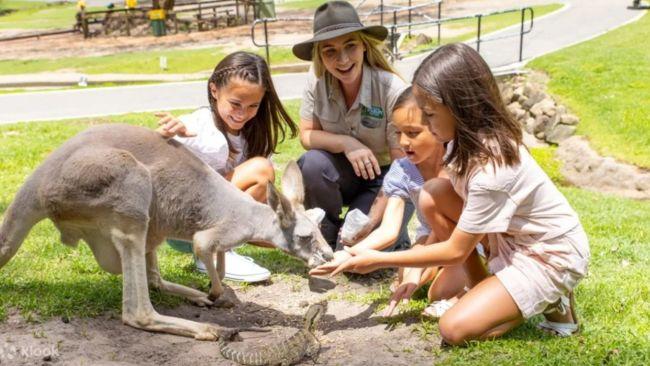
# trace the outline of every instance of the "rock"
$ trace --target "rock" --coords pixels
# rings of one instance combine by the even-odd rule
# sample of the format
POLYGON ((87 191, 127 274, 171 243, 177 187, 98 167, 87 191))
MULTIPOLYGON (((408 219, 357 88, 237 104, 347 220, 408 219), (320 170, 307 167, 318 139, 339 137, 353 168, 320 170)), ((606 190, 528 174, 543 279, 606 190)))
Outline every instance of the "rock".
POLYGON ((546 98, 546 95, 543 93, 539 91, 535 93, 528 96, 528 99, 524 102, 526 103, 522 103, 522 107, 529 110, 532 106, 546 98))
POLYGON ((510 104, 513 99, 514 93, 514 89, 512 86, 508 86, 506 85, 501 92, 502 98, 505 104, 510 104))
MULTIPOLYGON (((618 162, 612 158, 599 156, 595 151, 590 148, 587 140, 579 136, 573 136, 561 142, 557 150, 556 155, 562 163, 561 173, 571 183, 580 187, 593 189, 603 192, 615 193, 626 197, 642 199, 650 199, 650 172, 642 170, 634 166, 618 162)), ((572 128, 576 127, 558 124, 563 127, 572 128)))
MULTIPOLYGON (((554 117, 557 115, 556 110, 556 106, 554 103, 553 106, 548 108, 544 110, 543 111, 544 114, 550 117, 554 117)), ((558 120, 559 122, 559 119, 558 120)))
POLYGON ((530 134, 532 134, 534 131, 535 119, 529 116, 525 120, 524 127, 526 132, 530 134))
POLYGON ((513 101, 520 101, 520 100, 524 94, 524 88, 521 86, 517 87, 513 90, 513 101))
POLYGON ((547 113, 545 112, 555 107, 555 104, 553 100, 549 98, 546 98, 541 101, 537 103, 530 108, 530 113, 534 116, 532 117, 537 117, 547 113))
POLYGON ((579 122, 579 118, 576 116, 572 114, 563 114, 561 117, 560 123, 573 126, 578 124, 579 122))
POLYGON ((532 131, 535 136, 540 132, 546 131, 550 121, 550 117, 549 117, 542 114, 537 117, 536 117, 534 122, 532 131))
POLYGON ((575 126, 564 125, 562 124, 558 124, 553 128, 549 130, 551 131, 545 132, 545 140, 551 143, 558 144, 562 141, 570 137, 575 134, 576 128, 575 126))
POLYGON ((514 118, 516 120, 520 120, 526 113, 526 111, 522 109, 519 103, 517 102, 513 102, 507 106, 507 108, 514 118))
POLYGON ((417 35, 415 41, 416 46, 424 45, 428 44, 432 42, 432 38, 422 33, 421 33, 417 35))
POLYGON ((650 192, 650 174, 646 174, 646 175, 640 178, 636 181, 635 188, 639 191, 641 191, 650 192))
POLYGON ((539 87, 536 85, 532 83, 526 83, 524 86, 524 95, 528 96, 529 98, 534 95, 537 94, 539 94, 539 87))
POLYGON ((518 85, 522 84, 526 82, 526 77, 521 75, 517 75, 514 79, 513 77, 512 83, 518 85))

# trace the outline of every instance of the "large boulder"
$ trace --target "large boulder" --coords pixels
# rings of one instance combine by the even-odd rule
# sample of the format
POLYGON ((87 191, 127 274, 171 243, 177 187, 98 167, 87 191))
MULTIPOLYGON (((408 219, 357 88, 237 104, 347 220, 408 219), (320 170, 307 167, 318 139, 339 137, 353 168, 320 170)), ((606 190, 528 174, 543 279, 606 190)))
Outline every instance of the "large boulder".
MULTIPOLYGON (((571 183, 580 187, 606 192, 613 193, 627 197, 641 199, 650 199, 650 171, 640 169, 632 165, 619 162, 610 157, 602 157, 590 148, 588 141, 584 138, 579 136, 572 136, 560 142, 555 156, 562 162, 561 173, 571 183)), ((575 127, 560 124, 558 126, 575 127)))

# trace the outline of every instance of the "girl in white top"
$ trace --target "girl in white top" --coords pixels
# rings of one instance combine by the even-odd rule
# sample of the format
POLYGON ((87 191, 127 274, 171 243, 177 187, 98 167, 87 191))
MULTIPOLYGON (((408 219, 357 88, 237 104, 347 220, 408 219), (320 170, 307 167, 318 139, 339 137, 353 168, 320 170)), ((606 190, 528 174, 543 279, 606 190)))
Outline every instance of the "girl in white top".
MULTIPOLYGON (((246 192, 259 202, 266 202, 267 183, 274 181, 274 169, 269 157, 289 132, 291 137, 296 137, 297 127, 284 109, 275 91, 267 64, 260 56, 246 52, 235 52, 225 57, 216 67, 208 82, 208 91, 209 107, 200 108, 191 114, 177 118, 168 113, 155 114, 160 118, 158 132, 166 137, 173 138, 184 144, 197 156, 241 190, 246 192)), ((268 278, 268 270, 254 267, 264 273, 252 276, 230 279, 254 282, 268 278)), ((248 262, 241 262, 239 266, 226 266, 226 277, 230 271, 236 270, 248 262)), ((253 243, 260 246, 271 247, 264 243, 253 243)), ((236 258, 231 254, 227 260, 236 258)))
MULTIPOLYGON (((451 44, 440 48, 425 59, 414 75, 414 94, 436 139, 448 145, 444 161, 455 191, 464 199, 464 204, 453 218, 457 224, 449 239, 439 244, 393 253, 368 250, 358 254, 331 272, 351 271, 363 273, 388 266, 413 266, 451 265, 462 263, 484 236, 489 244, 489 268, 494 275, 488 276, 472 288, 442 316, 439 322, 441 336, 448 344, 459 345, 471 340, 497 338, 536 314, 544 313, 546 319, 540 326, 559 335, 570 335, 578 329, 573 294, 576 285, 586 274, 589 255, 588 240, 576 214, 567 201, 537 164, 522 144, 521 128, 507 112, 490 69, 478 53, 465 44, 451 44)), ((433 200, 445 194, 430 186, 425 187, 433 200)))
POLYGON ((275 91, 267 64, 260 56, 246 52, 235 52, 225 57, 216 67, 208 82, 208 91, 209 107, 201 108, 189 115, 176 118, 168 113, 156 114, 160 118, 158 132, 167 137, 174 137, 191 149, 195 154, 234 184, 260 202, 266 202, 266 186, 269 181, 274 181, 274 173, 272 164, 268 159, 289 131, 293 138, 297 132, 297 127, 284 109, 275 91))

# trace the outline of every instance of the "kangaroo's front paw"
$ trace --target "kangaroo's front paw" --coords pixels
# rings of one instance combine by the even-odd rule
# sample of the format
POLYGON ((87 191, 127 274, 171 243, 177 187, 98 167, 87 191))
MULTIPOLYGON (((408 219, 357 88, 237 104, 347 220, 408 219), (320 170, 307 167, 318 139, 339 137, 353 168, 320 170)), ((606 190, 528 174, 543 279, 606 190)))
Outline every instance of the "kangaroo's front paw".
POLYGON ((188 298, 188 300, 195 305, 201 307, 210 307, 214 305, 213 301, 209 299, 207 295, 192 297, 188 298))
POLYGON ((213 307, 221 308, 225 308, 227 309, 232 308, 236 305, 231 301, 227 300, 228 299, 218 298, 220 299, 215 299, 213 302, 213 307))

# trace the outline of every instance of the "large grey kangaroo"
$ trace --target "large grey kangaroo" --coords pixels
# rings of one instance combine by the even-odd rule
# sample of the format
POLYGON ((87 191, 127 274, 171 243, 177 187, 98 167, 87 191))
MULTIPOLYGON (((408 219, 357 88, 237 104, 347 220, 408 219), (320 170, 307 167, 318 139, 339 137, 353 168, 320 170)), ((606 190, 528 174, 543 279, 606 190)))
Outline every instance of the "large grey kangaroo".
MULTIPOLYGON (((216 340, 220 334, 217 326, 158 314, 150 302, 148 285, 165 292, 182 296, 199 305, 211 305, 224 291, 213 259, 215 255, 248 241, 268 242, 314 267, 332 258, 332 251, 321 235, 312 210, 303 208, 304 190, 301 174, 295 162, 289 163, 282 178, 283 195, 272 184, 268 185, 268 205, 259 203, 227 181, 176 141, 165 139, 150 129, 118 124, 95 126, 71 138, 49 156, 26 181, 7 210, 0 231, 0 268, 12 258, 32 227, 41 220, 49 217, 60 232, 62 243, 75 247, 81 238, 88 244, 100 266, 110 273, 123 274, 123 294, 122 319, 125 324, 144 330, 177 334, 203 340, 216 340), (158 269, 156 250, 165 238, 193 240, 195 254, 205 263, 212 283, 209 294, 163 280, 158 269)), ((219 268, 223 271, 223 255, 219 255, 219 268)))

